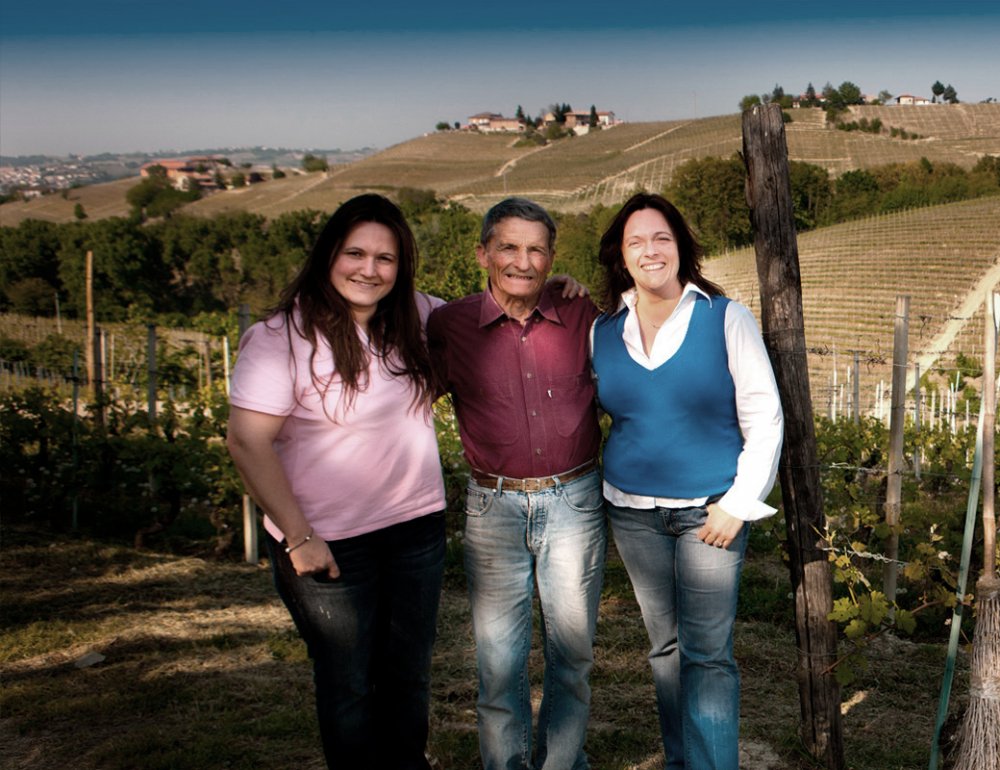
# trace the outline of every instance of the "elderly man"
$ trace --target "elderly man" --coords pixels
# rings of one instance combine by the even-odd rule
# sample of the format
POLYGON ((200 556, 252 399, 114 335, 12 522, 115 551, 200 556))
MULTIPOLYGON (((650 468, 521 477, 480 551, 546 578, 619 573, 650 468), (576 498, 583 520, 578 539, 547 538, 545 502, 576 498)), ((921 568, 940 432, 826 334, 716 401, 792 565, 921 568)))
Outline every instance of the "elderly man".
POLYGON ((485 216, 476 258, 489 275, 488 290, 437 308, 428 322, 429 346, 455 404, 465 455, 472 469, 467 494, 464 548, 479 672, 478 716, 481 753, 485 770, 579 770, 589 767, 583 748, 590 705, 589 677, 606 548, 606 524, 597 461, 600 437, 588 357, 588 331, 598 311, 586 297, 563 299, 558 286, 545 286, 554 259, 555 224, 543 208, 528 200, 511 198, 498 203, 485 216), (541 606, 545 669, 534 764, 532 760, 532 717, 528 667, 532 630, 532 601, 536 584, 541 606))

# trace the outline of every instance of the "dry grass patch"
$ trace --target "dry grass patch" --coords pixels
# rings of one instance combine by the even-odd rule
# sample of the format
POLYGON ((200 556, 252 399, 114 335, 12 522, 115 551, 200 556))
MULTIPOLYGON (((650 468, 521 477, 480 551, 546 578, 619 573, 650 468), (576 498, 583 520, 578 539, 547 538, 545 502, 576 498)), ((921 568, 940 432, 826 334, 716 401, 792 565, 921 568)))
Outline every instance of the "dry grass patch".
MULTIPOLYGON (((17 545, 6 536, 0 571, 4 635, 0 641, 2 736, 6 763, 25 770, 130 770, 281 769, 293 766, 318 770, 324 766, 315 723, 310 663, 264 568, 78 541, 17 545)), ((766 545, 767 553, 750 554, 735 647, 743 672, 741 766, 746 770, 807 770, 799 744, 794 635, 787 620, 787 573, 766 545)), ((655 770, 662 762, 653 686, 646 659, 648 641, 622 564, 611 549, 596 643, 592 714, 587 745, 593 770, 655 770)), ((856 770, 920 767, 925 762, 943 661, 942 646, 895 643, 876 648, 869 671, 844 697, 850 704, 844 721, 849 765, 856 770)), ((477 668, 460 559, 448 567, 434 658, 430 752, 443 770, 475 770, 479 765, 475 709, 477 668)), ((537 633, 531 659, 533 703, 540 699, 542 660, 537 633)))

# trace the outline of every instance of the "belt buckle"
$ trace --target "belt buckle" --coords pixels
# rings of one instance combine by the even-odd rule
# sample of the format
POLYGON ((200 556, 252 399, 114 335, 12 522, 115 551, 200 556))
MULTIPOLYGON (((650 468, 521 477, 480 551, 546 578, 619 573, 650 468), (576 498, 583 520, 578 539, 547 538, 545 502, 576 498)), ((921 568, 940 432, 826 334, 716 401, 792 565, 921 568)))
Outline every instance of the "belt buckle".
POLYGON ((523 491, 529 493, 542 491, 543 487, 543 479, 537 478, 528 478, 522 480, 523 491))

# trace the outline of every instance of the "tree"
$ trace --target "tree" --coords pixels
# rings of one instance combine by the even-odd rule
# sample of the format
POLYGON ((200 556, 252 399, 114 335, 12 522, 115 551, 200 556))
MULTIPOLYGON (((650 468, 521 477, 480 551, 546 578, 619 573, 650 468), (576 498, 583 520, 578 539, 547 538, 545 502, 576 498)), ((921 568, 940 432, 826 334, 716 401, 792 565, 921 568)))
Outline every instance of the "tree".
POLYGON ((286 173, 282 170, 278 168, 276 164, 272 164, 272 179, 278 179, 286 177, 286 173))
POLYGON ((451 124, 445 121, 439 121, 435 127, 437 131, 449 131, 451 128, 451 124))
POLYGON ((316 156, 310 153, 306 153, 303 158, 301 163, 303 170, 310 173, 320 171, 327 172, 329 169, 328 161, 326 157, 322 157, 316 156))
POLYGON ((840 86, 838 90, 843 105, 856 105, 863 103, 862 93, 859 87, 851 81, 845 81, 840 86))
POLYGON ((599 121, 598 116, 595 105, 591 105, 588 125, 590 129, 599 129, 599 121))
POLYGON ((86 213, 82 204, 77 202, 74 207, 74 215, 75 219, 80 220, 86 219, 88 215, 86 213))
POLYGON ((879 92, 878 99, 881 104, 888 104, 895 96, 887 90, 883 90, 879 92))
POLYGON ((761 98, 755 94, 750 94, 745 96, 740 100, 739 107, 740 111, 743 112, 753 107, 761 104, 761 98))
POLYGON ((744 246, 752 242, 749 213, 745 193, 745 167, 739 157, 735 155, 728 159, 710 157, 688 160, 677 169, 667 191, 667 197, 675 203, 692 225, 708 253, 717 253, 727 248, 744 246))
POLYGON ((552 114, 556 123, 561 125, 565 123, 567 118, 567 115, 572 112, 572 107, 566 103, 559 104, 557 103, 549 106, 549 110, 552 114))
POLYGON ((235 172, 230 178, 230 184, 235 188, 243 187, 247 185, 246 176, 241 172, 235 172))
POLYGON ((942 94, 943 98, 947 103, 954 104, 959 103, 956 91, 950 83, 944 90, 942 94))
POLYGON ((812 107, 818 105, 818 100, 815 88, 811 82, 809 82, 806 89, 805 94, 804 106, 812 107))
POLYGON ((933 95, 932 100, 936 102, 938 98, 942 96, 945 90, 945 86, 939 81, 935 81, 935 83, 931 86, 931 90, 933 95))
POLYGON ((522 121, 526 120, 525 114, 521 105, 519 104, 516 109, 515 118, 522 121))

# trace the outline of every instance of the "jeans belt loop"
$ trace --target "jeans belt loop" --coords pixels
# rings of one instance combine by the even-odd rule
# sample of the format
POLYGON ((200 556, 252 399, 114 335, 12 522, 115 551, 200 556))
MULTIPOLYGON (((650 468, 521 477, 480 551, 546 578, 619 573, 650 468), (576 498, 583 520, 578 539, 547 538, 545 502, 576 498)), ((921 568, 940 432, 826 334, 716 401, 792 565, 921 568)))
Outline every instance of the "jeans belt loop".
POLYGON ((495 496, 500 496, 503 492, 503 484, 505 477, 501 475, 497 477, 497 480, 495 492, 495 496))

